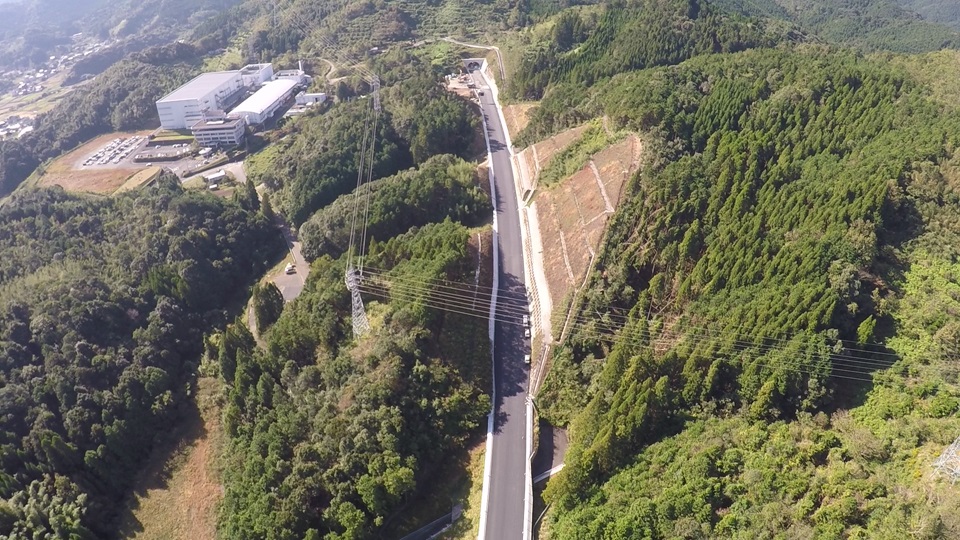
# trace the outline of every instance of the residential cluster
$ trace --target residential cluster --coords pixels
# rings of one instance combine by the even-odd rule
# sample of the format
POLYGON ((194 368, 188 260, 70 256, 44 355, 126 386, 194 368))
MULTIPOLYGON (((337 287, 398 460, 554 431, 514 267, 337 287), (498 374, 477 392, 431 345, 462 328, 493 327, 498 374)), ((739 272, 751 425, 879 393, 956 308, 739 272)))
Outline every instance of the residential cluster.
POLYGON ((35 68, 22 70, 18 69, 8 71, 2 74, 1 80, 10 82, 10 94, 14 96, 22 96, 41 92, 46 89, 45 82, 56 74, 65 70, 84 57, 98 52, 115 44, 119 40, 102 40, 87 38, 81 33, 71 36, 71 44, 66 52, 57 55, 53 55, 41 66, 35 68))
POLYGON ((4 120, 0 120, 0 138, 4 139, 11 138, 18 138, 34 129, 34 119, 29 117, 22 117, 13 115, 8 117, 4 120))
POLYGON ((257 126, 274 117, 278 110, 290 104, 291 98, 303 106, 325 102, 326 93, 305 93, 312 79, 301 69, 274 71, 271 63, 247 65, 238 70, 203 73, 156 102, 157 109, 162 128, 169 130, 189 130, 201 146, 233 146, 242 142, 247 126, 257 126))

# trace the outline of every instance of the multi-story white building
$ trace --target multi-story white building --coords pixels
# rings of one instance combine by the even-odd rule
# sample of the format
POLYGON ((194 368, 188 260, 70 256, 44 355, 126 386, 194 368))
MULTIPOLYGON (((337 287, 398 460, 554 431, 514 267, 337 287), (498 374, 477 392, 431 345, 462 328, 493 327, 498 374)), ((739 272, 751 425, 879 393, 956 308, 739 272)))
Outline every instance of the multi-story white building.
POLYGON ((227 71, 201 74, 158 101, 157 108, 162 127, 166 129, 187 129, 203 119, 203 111, 208 110, 224 110, 236 101, 244 87, 241 71, 227 71))
POLYGON ((191 128, 192 133, 199 145, 208 147, 221 146, 235 146, 241 143, 244 138, 246 123, 242 117, 235 118, 218 115, 205 118, 195 124, 191 128))

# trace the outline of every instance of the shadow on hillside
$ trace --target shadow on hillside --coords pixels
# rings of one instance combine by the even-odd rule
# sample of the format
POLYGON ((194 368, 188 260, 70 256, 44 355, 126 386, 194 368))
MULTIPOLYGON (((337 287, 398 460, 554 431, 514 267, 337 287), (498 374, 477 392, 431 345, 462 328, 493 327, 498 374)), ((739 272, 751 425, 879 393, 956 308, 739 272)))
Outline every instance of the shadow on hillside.
POLYGON ((182 407, 181 416, 175 422, 176 428, 167 434, 152 451, 140 473, 134 481, 130 495, 119 510, 116 518, 118 538, 131 538, 144 531, 143 525, 134 514, 140 508, 140 500, 148 495, 150 491, 167 489, 174 472, 182 465, 190 448, 207 433, 196 399, 191 398, 182 407))

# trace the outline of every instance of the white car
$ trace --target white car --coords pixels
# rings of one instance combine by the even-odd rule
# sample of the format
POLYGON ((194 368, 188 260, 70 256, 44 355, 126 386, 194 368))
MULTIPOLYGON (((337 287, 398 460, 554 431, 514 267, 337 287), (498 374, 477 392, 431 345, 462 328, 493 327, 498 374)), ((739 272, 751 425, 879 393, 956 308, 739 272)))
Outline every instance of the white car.
POLYGON ((296 273, 296 267, 293 263, 288 263, 285 268, 285 273, 288 274, 292 274, 296 273))
POLYGON ((525 338, 529 338, 531 337, 531 333, 529 328, 525 328, 524 331, 524 336, 525 338))
POLYGON ((524 357, 524 363, 526 364, 530 364, 531 362, 531 358, 530 354, 525 354, 524 357))

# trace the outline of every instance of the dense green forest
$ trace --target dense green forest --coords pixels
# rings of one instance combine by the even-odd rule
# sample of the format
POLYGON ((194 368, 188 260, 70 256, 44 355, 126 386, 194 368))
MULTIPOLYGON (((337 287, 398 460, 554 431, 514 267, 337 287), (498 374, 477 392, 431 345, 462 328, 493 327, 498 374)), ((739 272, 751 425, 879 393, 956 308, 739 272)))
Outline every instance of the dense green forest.
MULTIPOLYGON (((468 225, 475 225, 488 221, 492 209, 489 204, 489 198, 480 188, 475 165, 450 155, 440 155, 431 158, 417 169, 413 169, 373 182, 368 186, 361 188, 365 192, 363 210, 367 217, 367 233, 370 239, 389 239, 410 229, 449 218, 468 225)), ((346 252, 350 238, 350 222, 355 206, 354 193, 339 197, 335 202, 313 214, 300 230, 303 254, 306 259, 312 261, 325 254, 337 257, 346 252)))
POLYGON ((593 27, 575 11, 568 11, 557 18, 551 41, 544 46, 535 47, 525 53, 511 80, 511 93, 521 99, 539 99, 548 85, 563 82, 571 83, 579 88, 618 73, 635 69, 674 64, 696 55, 708 53, 732 52, 775 43, 774 36, 766 33, 757 20, 749 20, 720 12, 709 3, 700 1, 682 2, 671 0, 635 0, 627 2, 614 2, 605 6, 603 14, 593 27))
POLYGON ((265 218, 205 193, 183 193, 175 179, 165 178, 154 189, 109 199, 72 196, 59 189, 31 191, 16 195, 0 208, 0 389, 0 462, 0 536, 7 538, 103 538, 112 536, 114 520, 140 466, 185 410, 203 349, 202 332, 225 323, 227 303, 242 301, 249 283, 284 244, 265 218))
MULTIPOLYGON (((323 256, 311 265, 311 274, 303 294, 285 310, 267 335, 267 349, 257 349, 245 327, 233 325, 209 351, 228 386, 225 425, 230 437, 225 480, 226 488, 220 531, 227 538, 371 538, 376 531, 392 531, 391 522, 414 497, 430 491, 438 464, 467 441, 489 410, 489 343, 485 326, 473 318, 426 308, 429 296, 395 295, 388 303, 368 302, 372 333, 354 341, 350 327, 350 298, 343 281, 345 261, 323 256)), ((472 281, 477 262, 476 248, 470 244, 471 232, 459 223, 448 221, 419 228, 372 246, 366 263, 398 279, 429 283, 438 280, 472 281)))
POLYGON ((718 0, 717 4, 723 9, 755 17, 762 17, 789 22, 806 34, 811 34, 823 40, 869 50, 887 50, 899 52, 926 52, 946 47, 957 48, 960 44, 960 35, 954 27, 960 22, 960 12, 956 7, 925 0, 718 0), (922 15, 930 20, 923 20, 922 15))
MULTIPOLYGON (((335 106, 324 114, 306 116, 294 123, 278 143, 250 160, 249 174, 256 183, 264 183, 277 194, 272 199, 280 210, 296 224, 301 224, 314 212, 330 204, 339 196, 350 192, 356 185, 360 150, 365 132, 370 130, 372 106, 368 98, 358 98, 335 106)), ((398 51, 382 58, 376 66, 384 85, 381 95, 383 110, 378 123, 375 156, 372 165, 372 178, 385 177, 426 161, 433 155, 453 154, 468 158, 477 129, 478 121, 467 100, 446 91, 441 84, 443 70, 412 54, 398 51)))
POLYGON ((612 221, 589 286, 578 303, 582 321, 554 355, 552 370, 538 399, 545 416, 571 428, 572 442, 563 472, 550 481, 543 497, 551 504, 547 528, 555 538, 667 538, 808 536, 821 537, 941 537, 960 534, 953 503, 941 501, 943 486, 930 476, 931 461, 959 433, 957 373, 946 365, 958 354, 952 310, 960 211, 955 158, 960 122, 956 106, 931 98, 927 85, 915 76, 927 60, 884 56, 868 57, 825 46, 808 44, 699 56, 673 67, 642 70, 599 82, 575 99, 572 85, 551 86, 521 140, 531 140, 604 114, 613 128, 643 132, 650 159, 612 221))

